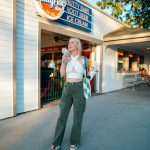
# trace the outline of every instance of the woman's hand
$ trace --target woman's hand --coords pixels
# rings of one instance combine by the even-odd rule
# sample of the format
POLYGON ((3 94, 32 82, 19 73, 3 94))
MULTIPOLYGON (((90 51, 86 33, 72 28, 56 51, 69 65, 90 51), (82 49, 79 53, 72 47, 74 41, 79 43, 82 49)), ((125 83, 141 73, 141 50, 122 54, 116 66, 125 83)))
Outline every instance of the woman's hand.
POLYGON ((65 64, 67 63, 69 56, 70 55, 63 55, 62 58, 62 63, 65 64))
POLYGON ((65 76, 66 72, 66 65, 69 57, 68 53, 67 55, 63 55, 62 57, 62 61, 60 70, 61 76, 65 76))

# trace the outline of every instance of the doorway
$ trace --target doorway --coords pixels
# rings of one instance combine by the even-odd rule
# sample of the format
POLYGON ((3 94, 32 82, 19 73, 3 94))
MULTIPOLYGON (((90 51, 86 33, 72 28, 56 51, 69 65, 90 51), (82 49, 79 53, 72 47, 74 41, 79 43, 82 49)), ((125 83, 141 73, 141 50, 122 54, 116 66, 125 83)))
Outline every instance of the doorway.
MULTIPOLYGON (((67 48, 68 42, 68 41, 70 37, 68 36, 45 30, 41 30, 41 53, 40 57, 41 61, 40 73, 41 77, 40 82, 40 93, 41 105, 43 105, 53 101, 61 98, 64 86, 65 79, 60 75, 60 70, 62 55, 62 48, 67 48)), ((81 40, 83 48, 83 55, 87 57, 89 65, 93 59, 92 56, 92 44, 89 42, 82 40, 81 40)), ((94 93, 94 78, 91 82, 92 90, 94 93)))

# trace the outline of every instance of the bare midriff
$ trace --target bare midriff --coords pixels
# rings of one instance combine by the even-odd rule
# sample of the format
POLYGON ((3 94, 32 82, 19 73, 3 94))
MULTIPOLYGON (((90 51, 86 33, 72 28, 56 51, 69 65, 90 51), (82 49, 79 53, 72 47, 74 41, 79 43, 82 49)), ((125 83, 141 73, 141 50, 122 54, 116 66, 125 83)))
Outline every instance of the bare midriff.
POLYGON ((75 82, 81 82, 82 80, 83 79, 71 78, 66 78, 66 82, 72 82, 70 83, 75 82))

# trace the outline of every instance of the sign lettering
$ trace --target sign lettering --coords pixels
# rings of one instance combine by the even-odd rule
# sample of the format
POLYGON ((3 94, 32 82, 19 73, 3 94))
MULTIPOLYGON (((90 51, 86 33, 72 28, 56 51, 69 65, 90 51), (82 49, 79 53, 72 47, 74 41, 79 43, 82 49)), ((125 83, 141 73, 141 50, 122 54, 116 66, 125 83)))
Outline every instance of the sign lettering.
POLYGON ((45 17, 50 20, 54 20, 67 25, 74 27, 87 32, 91 32, 92 28, 92 9, 81 3, 77 0, 33 0, 36 7, 40 15, 45 17))
POLYGON ((78 28, 87 32, 91 32, 92 28, 92 9, 91 9, 75 0, 68 0, 67 3, 67 5, 65 7, 64 12, 62 16, 57 21, 62 23, 67 24, 76 28, 78 28))

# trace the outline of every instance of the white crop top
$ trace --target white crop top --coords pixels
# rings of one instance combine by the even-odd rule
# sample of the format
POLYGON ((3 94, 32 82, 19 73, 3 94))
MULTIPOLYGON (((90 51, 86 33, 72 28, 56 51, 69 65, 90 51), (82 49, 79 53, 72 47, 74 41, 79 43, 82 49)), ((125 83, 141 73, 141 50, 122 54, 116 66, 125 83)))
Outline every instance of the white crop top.
POLYGON ((77 60, 78 56, 78 55, 75 57, 71 56, 71 60, 67 63, 66 70, 66 78, 75 78, 82 79, 83 77, 84 72, 84 68, 82 64, 77 60))

